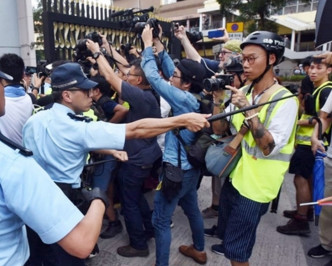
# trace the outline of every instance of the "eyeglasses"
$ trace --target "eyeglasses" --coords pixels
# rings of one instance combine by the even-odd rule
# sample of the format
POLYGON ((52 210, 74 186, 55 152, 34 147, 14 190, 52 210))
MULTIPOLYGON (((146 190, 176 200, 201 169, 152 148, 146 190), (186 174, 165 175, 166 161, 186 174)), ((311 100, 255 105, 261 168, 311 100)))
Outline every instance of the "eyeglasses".
POLYGON ((127 78, 129 76, 140 76, 142 75, 134 74, 130 73, 130 71, 126 74, 127 78))
POLYGON ((220 54, 224 56, 226 54, 231 54, 234 52, 222 51, 224 50, 220 51, 220 54))
POLYGON ((173 74, 172 77, 175 78, 180 78, 181 80, 181 76, 179 76, 175 74, 173 74))
POLYGON ((247 61, 249 65, 252 65, 259 56, 255 57, 253 56, 250 56, 246 57, 242 57, 241 62, 242 65, 247 61))

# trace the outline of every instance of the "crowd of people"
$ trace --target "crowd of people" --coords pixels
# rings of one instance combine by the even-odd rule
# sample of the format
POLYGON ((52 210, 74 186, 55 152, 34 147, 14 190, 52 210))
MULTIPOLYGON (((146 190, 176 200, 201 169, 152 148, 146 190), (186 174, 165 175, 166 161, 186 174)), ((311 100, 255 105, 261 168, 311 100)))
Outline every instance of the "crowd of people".
MULTIPOLYGON (((200 264, 208 262, 204 236, 216 236, 221 242, 210 248, 215 254, 223 255, 235 266, 248 265, 255 242, 257 228, 271 201, 277 197, 287 171, 294 175, 297 208, 282 213, 291 220, 285 225, 277 227, 277 232, 288 235, 306 235, 310 233, 309 221, 313 219, 312 208, 299 204, 312 201, 312 173, 315 153, 319 150, 327 154, 325 161, 325 196, 331 196, 331 178, 332 157, 329 130, 331 126, 332 84, 328 79, 331 72, 332 54, 325 54, 308 59, 306 75, 300 87, 298 97, 279 83, 275 68, 281 62, 286 45, 283 38, 273 32, 257 31, 248 35, 243 42, 222 37, 222 48, 217 61, 201 57, 188 38, 184 25, 176 28, 174 35, 182 44, 186 59, 172 59, 161 40, 162 28, 158 24, 158 32, 147 24, 141 35, 144 50, 140 53, 131 46, 130 58, 118 51, 101 34, 102 46, 90 39, 86 40, 86 48, 91 54, 83 68, 78 62, 58 61, 48 65, 49 75, 34 74, 32 80, 21 57, 12 53, 0 57, 0 191, 0 265, 85 265, 85 259, 98 254, 97 238, 111 238, 124 230, 114 203, 119 201, 129 243, 117 248, 118 255, 126 257, 147 257, 150 253, 147 241, 154 237, 156 245, 156 265, 169 265, 172 216, 178 204, 188 219, 192 235, 192 242, 179 246, 179 252, 200 264), (242 155, 224 182, 217 176, 212 176, 211 187, 212 195, 211 206, 203 210, 199 210, 197 192, 202 176, 208 174, 207 170, 193 165, 189 159, 186 147, 194 143, 199 131, 203 130, 218 141, 232 135, 239 139, 242 155), (155 180, 155 192, 153 210, 145 198, 144 189, 151 178, 155 180), (231 76, 232 83, 207 89, 203 86, 205 80, 223 79, 224 75, 231 76), (208 121, 211 114, 229 113, 240 109, 244 110, 212 122, 208 121), (321 119, 326 138, 324 142, 318 139, 319 130, 316 116, 321 119), (214 218, 218 221, 212 228, 204 228, 203 219, 214 218), (202 99, 209 101, 210 111, 206 114, 202 112, 202 99), (103 217, 109 221, 106 229, 101 233, 103 217), (91 163, 93 171, 87 172, 86 162, 91 163), (274 100, 269 104, 251 107, 274 100)), ((332 252, 331 209, 324 207, 320 221, 320 244, 309 250, 308 255, 314 258, 322 257, 332 252)))

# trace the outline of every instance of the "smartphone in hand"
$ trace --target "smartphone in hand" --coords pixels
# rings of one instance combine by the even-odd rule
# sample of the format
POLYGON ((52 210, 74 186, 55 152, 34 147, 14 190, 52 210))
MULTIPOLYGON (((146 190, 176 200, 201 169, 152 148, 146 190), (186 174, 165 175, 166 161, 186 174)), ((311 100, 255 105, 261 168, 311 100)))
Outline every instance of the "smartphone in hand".
POLYGON ((224 36, 224 31, 222 30, 214 30, 212 31, 208 31, 208 38, 215 38, 224 36))

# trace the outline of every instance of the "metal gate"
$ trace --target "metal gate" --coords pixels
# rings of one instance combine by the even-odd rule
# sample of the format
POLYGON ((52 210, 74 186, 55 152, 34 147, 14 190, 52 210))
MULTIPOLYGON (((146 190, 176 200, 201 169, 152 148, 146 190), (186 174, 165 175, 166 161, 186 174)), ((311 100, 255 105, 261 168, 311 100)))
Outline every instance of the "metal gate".
MULTIPOLYGON (((102 33, 117 49, 122 44, 130 43, 140 49, 142 48, 140 37, 131 30, 134 22, 137 18, 146 17, 155 17, 150 11, 154 8, 143 10, 133 11, 133 9, 122 10, 122 11, 112 9, 109 7, 99 5, 95 6, 72 0, 42 0, 43 10, 43 26, 45 57, 48 62, 63 59, 72 60, 74 49, 78 40, 84 38, 88 33, 96 31, 102 33)), ((170 44, 170 40, 172 39, 171 22, 156 16, 163 28, 164 35, 161 39, 167 47, 174 50, 170 44)))

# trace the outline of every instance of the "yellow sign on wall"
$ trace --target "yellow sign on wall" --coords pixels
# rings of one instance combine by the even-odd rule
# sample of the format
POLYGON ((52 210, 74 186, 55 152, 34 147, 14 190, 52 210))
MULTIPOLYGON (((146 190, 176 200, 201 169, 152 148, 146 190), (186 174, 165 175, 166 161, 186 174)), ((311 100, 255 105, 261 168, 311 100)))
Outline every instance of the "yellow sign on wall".
POLYGON ((227 23, 226 28, 228 33, 234 33, 243 32, 244 24, 243 22, 230 22, 232 23, 227 23))

